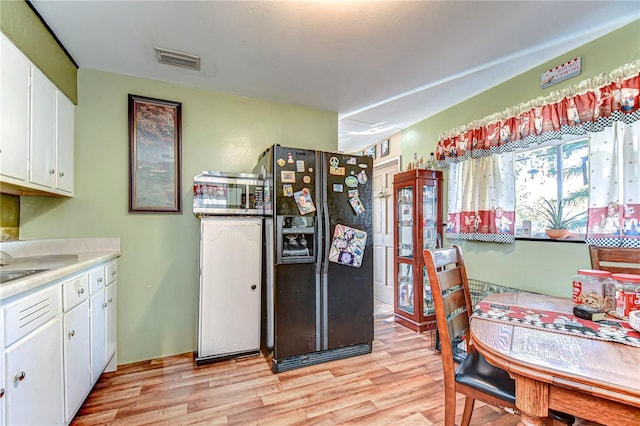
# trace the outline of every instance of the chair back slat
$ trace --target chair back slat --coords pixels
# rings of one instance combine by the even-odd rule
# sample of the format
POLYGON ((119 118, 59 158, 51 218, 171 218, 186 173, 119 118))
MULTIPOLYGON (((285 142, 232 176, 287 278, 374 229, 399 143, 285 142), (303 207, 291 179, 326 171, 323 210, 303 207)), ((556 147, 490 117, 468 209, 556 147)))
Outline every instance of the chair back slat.
POLYGON ((432 251, 433 255, 433 263, 437 270, 447 265, 456 263, 458 255, 456 249, 452 247, 453 248, 448 248, 437 250, 432 251))
POLYGON ((445 270, 438 272, 438 276, 439 278, 441 291, 444 292, 452 287, 461 286, 463 282, 463 278, 459 266, 454 268, 445 270))
POLYGON ((619 273, 640 274, 640 248, 603 247, 589 246, 592 268, 608 271, 612 273, 619 273))
MULTIPOLYGON (((469 326, 469 313, 465 310, 459 312, 448 320, 448 330, 452 341, 454 338, 466 333, 469 326)), ((444 342, 440 345, 446 344, 448 342, 444 342)))
POLYGON ((464 291, 463 287, 459 287, 459 288, 444 295, 443 300, 445 315, 448 317, 451 313, 460 309, 466 307, 466 303, 464 291))

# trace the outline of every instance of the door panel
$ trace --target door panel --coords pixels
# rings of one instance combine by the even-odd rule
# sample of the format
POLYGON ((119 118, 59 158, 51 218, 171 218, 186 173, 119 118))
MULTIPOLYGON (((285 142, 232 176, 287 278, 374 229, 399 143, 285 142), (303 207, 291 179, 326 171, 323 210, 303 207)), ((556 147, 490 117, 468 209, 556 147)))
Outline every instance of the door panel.
POLYGON ((360 267, 349 266, 334 262, 326 262, 327 281, 326 292, 326 323, 326 349, 330 349, 373 341, 373 323, 371 319, 373 312, 373 284, 372 199, 372 158, 332 153, 323 153, 324 159, 323 164, 325 176, 327 216, 329 223, 328 233, 325 237, 330 244, 333 240, 337 225, 344 225, 368 233, 360 267), (357 199, 361 201, 361 206, 352 202, 357 199))
POLYGON ((389 164, 375 168, 373 173, 374 207, 373 217, 374 247, 374 298, 392 304, 394 279, 393 254, 394 233, 393 219, 394 215, 393 196, 393 177, 398 171, 399 167, 397 161, 389 164))

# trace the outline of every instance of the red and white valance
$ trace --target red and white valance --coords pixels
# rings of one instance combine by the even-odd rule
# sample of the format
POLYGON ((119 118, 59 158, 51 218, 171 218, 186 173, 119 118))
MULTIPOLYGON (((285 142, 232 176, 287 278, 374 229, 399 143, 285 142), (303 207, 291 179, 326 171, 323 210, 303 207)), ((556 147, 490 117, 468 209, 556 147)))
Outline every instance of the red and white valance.
POLYGON ((587 239, 588 244, 640 247, 640 203, 640 186, 638 182, 640 158, 637 125, 640 120, 640 59, 614 71, 577 84, 543 98, 539 98, 491 115, 443 134, 437 146, 437 160, 440 167, 449 166, 449 198, 446 236, 450 238, 498 242, 514 242, 515 188, 514 150, 531 147, 546 141, 561 139, 563 135, 590 135, 590 152, 601 152, 591 158, 589 215, 587 239), (615 162, 609 161, 615 153, 615 162), (607 136, 593 137, 601 133, 607 136))
POLYGON ((600 131, 618 121, 629 123, 640 120, 640 59, 609 73, 584 81, 560 91, 553 92, 547 97, 538 98, 441 134, 436 151, 438 165, 442 167, 448 164, 463 161, 472 157, 478 157, 513 151, 546 141, 560 138, 562 134, 580 135, 600 131))

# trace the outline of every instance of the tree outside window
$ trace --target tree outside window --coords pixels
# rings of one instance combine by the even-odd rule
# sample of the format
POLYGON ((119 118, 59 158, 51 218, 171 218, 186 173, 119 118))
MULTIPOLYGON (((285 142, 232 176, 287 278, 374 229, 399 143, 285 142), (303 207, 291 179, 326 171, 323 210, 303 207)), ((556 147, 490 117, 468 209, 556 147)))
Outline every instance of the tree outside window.
POLYGON ((516 237, 548 239, 545 233, 546 226, 542 210, 545 205, 544 200, 548 200, 553 204, 561 206, 565 217, 580 216, 579 220, 575 221, 568 227, 570 234, 564 239, 573 240, 584 240, 586 232, 586 213, 588 209, 588 141, 583 138, 569 142, 557 141, 550 145, 516 153, 516 237), (530 220, 530 235, 525 235, 525 230, 528 226, 530 220))

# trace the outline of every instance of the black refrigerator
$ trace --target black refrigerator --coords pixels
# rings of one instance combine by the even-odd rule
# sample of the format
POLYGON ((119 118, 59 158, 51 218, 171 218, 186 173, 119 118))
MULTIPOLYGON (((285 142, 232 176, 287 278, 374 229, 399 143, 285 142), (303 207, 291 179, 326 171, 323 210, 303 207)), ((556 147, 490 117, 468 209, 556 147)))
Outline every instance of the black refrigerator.
POLYGON ((317 151, 273 145, 260 155, 254 171, 262 176, 265 208, 263 317, 262 350, 270 360, 274 373, 371 352, 373 337, 373 273, 372 186, 373 160, 369 157, 317 151))

